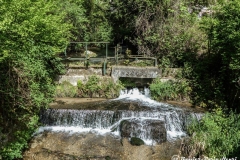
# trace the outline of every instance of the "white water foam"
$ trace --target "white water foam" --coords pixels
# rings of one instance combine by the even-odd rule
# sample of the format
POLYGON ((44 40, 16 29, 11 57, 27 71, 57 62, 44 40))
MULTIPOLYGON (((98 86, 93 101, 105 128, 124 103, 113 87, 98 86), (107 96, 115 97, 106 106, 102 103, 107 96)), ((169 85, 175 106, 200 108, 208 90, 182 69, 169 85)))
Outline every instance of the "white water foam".
POLYGON ((128 89, 122 90, 120 92, 120 96, 117 98, 113 100, 124 100, 135 101, 143 105, 145 105, 151 107, 159 107, 157 106, 166 107, 172 107, 172 106, 166 103, 164 103, 158 102, 152 99, 151 100, 150 90, 147 88, 143 88, 145 89, 141 92, 138 88, 134 88, 129 90, 128 89))
MULTIPOLYGON (((73 125, 68 125, 67 122, 62 126, 61 122, 57 122, 55 126, 44 126, 39 128, 35 135, 45 131, 58 132, 66 132, 70 134, 77 133, 88 133, 90 132, 102 135, 111 133, 110 134, 120 137, 121 133, 120 134, 119 127, 120 123, 124 120, 129 120, 134 119, 139 121, 150 120, 155 120, 164 121, 167 132, 167 141, 173 141, 179 138, 183 137, 187 135, 183 129, 181 125, 182 119, 179 118, 180 114, 179 114, 182 109, 173 107, 173 106, 168 104, 155 101, 150 98, 150 92, 148 88, 144 88, 144 91, 140 92, 138 88, 135 88, 131 90, 125 90, 121 91, 120 96, 113 100, 128 101, 132 101, 137 102, 143 105, 150 106, 148 107, 153 108, 163 107, 168 109, 160 112, 159 110, 153 111, 142 111, 138 112, 130 111, 122 111, 119 118, 115 123, 111 125, 110 122, 106 122, 109 120, 112 121, 112 118, 109 118, 109 114, 114 114, 113 111, 93 111, 87 110, 83 111, 69 110, 62 110, 63 112, 67 112, 70 114, 67 116, 76 116, 76 119, 72 120, 77 123, 73 125), (84 121, 84 116, 88 117, 95 113, 100 112, 106 115, 103 116, 98 114, 98 118, 94 121, 93 125, 82 125, 84 121), (82 121, 81 125, 76 121, 82 121), (113 128, 118 128, 112 132, 113 128), (104 125, 102 125, 104 121, 104 125)), ((153 140, 148 138, 144 135, 140 135, 139 139, 140 138, 144 140, 145 144, 150 145, 154 145, 156 142, 153 140)), ((61 115, 62 117, 62 112, 60 115, 59 113, 53 116, 61 115)), ((144 132, 140 134, 144 134, 144 132)))

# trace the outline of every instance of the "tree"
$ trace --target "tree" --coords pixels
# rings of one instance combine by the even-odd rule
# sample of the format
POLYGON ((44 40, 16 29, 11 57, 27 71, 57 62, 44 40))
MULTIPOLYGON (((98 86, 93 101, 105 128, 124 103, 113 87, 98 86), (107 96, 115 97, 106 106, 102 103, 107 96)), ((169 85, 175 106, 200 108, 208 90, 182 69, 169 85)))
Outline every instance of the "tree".
POLYGON ((206 36, 199 30, 198 25, 199 25, 196 13, 188 11, 191 7, 191 1, 168 0, 158 1, 156 0, 152 1, 146 0, 142 1, 138 0, 139 1, 114 1, 112 15, 111 13, 111 18, 115 36, 118 42, 122 40, 122 39, 133 45, 137 48, 137 53, 139 54, 158 57, 161 65, 165 67, 182 67, 185 61, 189 61, 198 54, 203 52, 205 45, 206 36))
POLYGON ((61 70, 61 66, 60 59, 56 57, 58 52, 59 53, 65 48, 69 38, 69 31, 72 26, 64 21, 65 12, 60 12, 55 2, 43 0, 36 1, 32 0, 18 1, 20 0, 0 1, 1 8, 0 9, 0 98, 0 153, 3 159, 8 159, 21 158, 21 150, 27 146, 27 142, 37 127, 38 119, 38 114, 41 108, 46 107, 52 99, 55 89, 53 79, 57 73, 61 70))
POLYGON ((107 18, 109 8, 110 8, 108 1, 90 0, 58 0, 58 3, 61 8, 66 12, 65 19, 66 22, 70 22, 73 26, 71 32, 73 36, 71 41, 110 41, 111 39, 112 29, 107 18))
POLYGON ((212 16, 204 18, 202 28, 207 33, 208 39, 209 44, 208 53, 202 56, 202 60, 195 66, 195 74, 194 78, 196 79, 195 84, 195 96, 198 100, 198 102, 203 101, 206 105, 213 106, 219 106, 231 108, 235 109, 239 111, 238 105, 240 104, 239 93, 239 85, 238 83, 240 75, 240 34, 239 30, 240 26, 240 2, 236 0, 226 2, 226 3, 213 9, 212 16))

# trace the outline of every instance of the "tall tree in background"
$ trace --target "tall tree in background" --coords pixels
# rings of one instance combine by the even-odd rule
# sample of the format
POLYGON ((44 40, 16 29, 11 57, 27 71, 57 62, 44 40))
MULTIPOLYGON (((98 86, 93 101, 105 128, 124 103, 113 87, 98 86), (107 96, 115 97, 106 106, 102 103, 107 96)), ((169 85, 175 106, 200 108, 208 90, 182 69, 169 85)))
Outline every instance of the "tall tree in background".
POLYGON ((218 6, 213 11, 211 16, 203 19, 203 30, 207 33, 208 37, 209 45, 209 50, 207 54, 203 55, 201 60, 194 68, 195 73, 193 77, 195 79, 195 83, 194 92, 196 93, 194 96, 198 102, 205 102, 202 104, 214 107, 218 106, 232 108, 240 111, 239 106, 240 102, 239 95, 240 60, 240 30, 239 32, 240 24, 240 1, 235 0, 224 3, 224 5, 218 6))
POLYGON ((40 0, 36 1, 32 0, 18 1, 20 0, 4 0, 0 2, 0 45, 0 153, 3 159, 8 159, 21 158, 21 152, 23 148, 27 146, 27 142, 35 129, 36 129, 38 121, 38 114, 41 108, 47 106, 52 99, 55 90, 53 80, 56 74, 58 74, 61 69, 60 60, 56 55, 63 50, 68 42, 69 36, 70 25, 64 21, 65 13, 59 10, 56 3, 52 1, 40 0))
POLYGON ((108 12, 110 7, 108 1, 92 0, 59 0, 59 6, 63 9, 60 11, 62 11, 66 12, 65 21, 70 23, 74 25, 71 31, 72 35, 72 40, 70 41, 111 41, 112 39, 112 27, 111 27, 107 17, 108 17, 108 12))
POLYGON ((203 52, 206 46, 205 42, 206 36, 199 30, 198 25, 199 20, 196 13, 190 11, 193 6, 194 8, 192 1, 167 0, 159 1, 155 0, 151 1, 147 0, 142 1, 139 0, 135 1, 114 1, 113 5, 113 9, 111 13, 111 20, 116 40, 119 41, 123 40, 135 46, 138 54, 160 57, 160 65, 167 67, 178 67, 183 66, 185 61, 191 60, 191 58, 203 52))

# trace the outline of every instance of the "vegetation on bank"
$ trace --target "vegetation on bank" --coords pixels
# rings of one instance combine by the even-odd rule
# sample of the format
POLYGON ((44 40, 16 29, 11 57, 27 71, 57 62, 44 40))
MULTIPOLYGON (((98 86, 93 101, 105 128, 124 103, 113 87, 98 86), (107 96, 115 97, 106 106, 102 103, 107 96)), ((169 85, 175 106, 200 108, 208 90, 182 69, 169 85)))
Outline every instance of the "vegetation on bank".
MULTIPOLYGON (((203 0, 196 1, 188 0, 117 0, 111 3, 106 0, 72 0, 66 1, 62 0, 50 1, 40 0, 36 1, 30 0, 21 1, 15 0, 2 0, 0 11, 0 154, 2 159, 14 159, 22 157, 21 151, 27 147, 27 143, 38 124, 38 113, 41 108, 45 108, 54 97, 55 91, 54 77, 62 71, 61 60, 58 55, 67 47, 69 41, 109 41, 115 44, 120 42, 128 46, 132 53, 157 57, 159 66, 165 68, 169 67, 182 68, 183 72, 182 81, 168 82, 163 83, 157 80, 150 86, 153 96, 157 99, 179 99, 190 98, 193 104, 210 109, 222 108, 224 111, 214 111, 205 116, 199 125, 193 124, 189 131, 192 136, 191 145, 196 147, 200 145, 200 152, 192 152, 191 156, 205 155, 209 157, 234 156, 239 147, 239 126, 238 117, 240 101, 240 53, 240 2, 236 0, 217 1, 203 0), (198 16, 204 6, 209 7, 202 17, 198 16)), ((92 96, 103 92, 110 97, 115 94, 112 90, 113 84, 98 83, 98 78, 93 76, 91 80, 84 84, 79 82, 77 87, 67 88, 70 95, 92 96), (76 93, 71 93, 73 88, 77 88, 76 93)), ((60 92, 66 86, 58 86, 60 92)), ((146 66, 145 62, 140 64, 146 66)))
POLYGON ((199 156, 204 155, 208 157, 220 157, 218 158, 227 157, 232 158, 239 157, 240 141, 240 126, 239 117, 240 107, 239 109, 240 101, 239 95, 240 82, 239 84, 240 76, 240 34, 239 30, 240 24, 240 2, 235 0, 234 1, 230 1, 222 5, 217 5, 216 8, 213 8, 214 12, 211 17, 207 17, 202 20, 202 28, 208 36, 208 52, 202 56, 197 64, 192 64, 192 71, 189 78, 191 80, 193 89, 192 94, 192 98, 195 103, 213 110, 212 112, 205 115, 199 123, 193 123, 189 130, 189 131, 192 136, 191 144, 193 151, 190 155, 195 156, 199 156))
POLYGON ((88 80, 84 83, 80 80, 77 82, 77 86, 74 86, 70 83, 66 81, 62 83, 57 85, 55 97, 75 97, 86 98, 90 97, 90 98, 94 97, 103 98, 116 98, 119 96, 120 90, 124 88, 123 84, 120 81, 114 82, 112 78, 99 76, 95 75, 91 75, 93 76, 89 76, 88 80))
POLYGON ((161 79, 155 79, 152 84, 150 84, 151 97, 156 100, 161 101, 167 101, 171 100, 180 101, 188 101, 189 103, 190 99, 191 87, 189 87, 189 83, 185 80, 173 80, 161 81, 161 79))
POLYGON ((188 128, 188 132, 191 137, 191 141, 186 144, 188 145, 183 152, 187 152, 187 155, 191 157, 202 156, 212 157, 219 158, 227 157, 232 158, 240 157, 240 152, 239 154, 240 146, 240 115, 233 112, 232 111, 227 114, 220 108, 214 110, 210 113, 206 113, 199 123, 196 119, 188 128))

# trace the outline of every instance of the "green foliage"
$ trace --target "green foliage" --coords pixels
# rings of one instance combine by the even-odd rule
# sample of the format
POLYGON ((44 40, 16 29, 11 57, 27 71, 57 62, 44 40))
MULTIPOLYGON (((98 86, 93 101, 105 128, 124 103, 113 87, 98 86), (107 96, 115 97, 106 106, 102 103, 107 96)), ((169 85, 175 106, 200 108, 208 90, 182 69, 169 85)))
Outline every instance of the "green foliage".
MULTIPOLYGON (((77 89, 78 97, 94 97, 111 98, 115 98, 119 96, 120 90, 124 88, 123 84, 119 81, 115 82, 110 78, 101 77, 96 75, 91 75, 93 76, 89 76, 88 82, 84 83, 80 80, 77 83, 77 89)), ((63 89, 62 94, 65 95, 64 90, 63 89)), ((61 93, 61 92, 62 91, 58 92, 61 93)), ((75 91, 74 92, 75 94, 75 91)))
POLYGON ((56 87, 56 91, 55 96, 58 97, 76 97, 77 95, 77 87, 73 86, 70 82, 66 81, 62 82, 62 83, 57 85, 56 87))
POLYGON ((168 80, 164 82, 163 82, 159 79, 155 79, 151 85, 150 86, 151 96, 155 99, 160 101, 165 100, 163 101, 170 100, 189 100, 189 95, 191 91, 191 88, 186 80, 182 80, 176 81, 168 80))
POLYGON ((80 80, 78 80, 77 83, 77 88, 80 89, 84 87, 84 85, 82 81, 80 80))
POLYGON ((200 122, 195 121, 189 126, 188 131, 191 136, 192 136, 191 140, 190 149, 191 147, 190 154, 192 157, 204 155, 210 158, 219 158, 226 157, 228 158, 239 157, 240 139, 240 115, 233 112, 231 112, 228 114, 224 113, 222 109, 215 109, 213 113, 208 113, 202 118, 200 122))
POLYGON ((124 65, 128 66, 130 64, 130 60, 128 59, 123 62, 124 64, 124 65))
POLYGON ((91 98, 94 92, 99 92, 100 88, 101 88, 99 84, 99 79, 100 81, 99 77, 98 77, 95 75, 91 76, 90 76, 86 84, 85 83, 85 88, 88 93, 89 93, 89 94, 91 98))
POLYGON ((154 61, 152 60, 138 60, 137 58, 133 61, 128 63, 128 65, 133 66, 145 67, 149 66, 153 66, 154 65, 154 61))
POLYGON ((59 74, 63 67, 60 62, 60 58, 56 58, 57 54, 65 48, 70 35, 69 32, 71 25, 64 22, 65 12, 62 12, 57 6, 56 2, 41 0, 37 1, 27 0, 25 1, 11 0, 9 1, 0 1, 1 8, 0 9, 0 95, 0 125, 2 129, 1 133, 6 137, 4 141, 0 141, 0 151, 3 159, 8 159, 21 158, 21 151, 27 146, 27 142, 36 127, 36 118, 40 109, 47 106, 52 100, 55 89, 53 80, 57 74, 59 74))
POLYGON ((197 63, 193 62, 191 63, 194 68, 193 73, 191 76, 193 84, 193 97, 195 100, 196 104, 202 104, 213 108, 219 106, 223 107, 227 107, 239 110, 240 99, 239 98, 239 86, 238 82, 240 75, 240 43, 239 45, 240 37, 239 29, 240 25, 240 2, 236 0, 227 2, 223 5, 213 8, 214 12, 211 17, 207 17, 203 18, 201 28, 207 33, 208 39, 208 52, 201 57, 197 63))
POLYGON ((38 124, 38 117, 37 115, 33 115, 26 124, 28 126, 28 130, 19 130, 14 133, 15 138, 16 136, 16 141, 9 143, 1 150, 0 155, 2 155, 3 158, 8 159, 22 158, 22 150, 20 149, 27 148, 28 144, 28 140, 30 139, 32 134, 35 130, 38 124))
POLYGON ((72 36, 73 41, 110 41, 111 39, 112 27, 111 27, 107 18, 109 6, 109 3, 105 1, 93 0, 67 0, 69 1, 63 0, 58 0, 58 3, 62 10, 66 12, 65 21, 69 22, 74 25, 71 31, 71 32, 73 36, 73 38, 72 36))
POLYGON ((134 80, 131 80, 127 78, 124 78, 120 77, 120 80, 123 85, 123 86, 128 87, 136 87, 136 84, 134 80))
MULTIPOLYGON (((182 1, 178 0, 165 0, 161 1, 155 0, 150 1, 148 0, 123 0, 119 1, 114 1, 113 10, 111 15, 111 19, 115 35, 116 41, 124 40, 131 45, 134 45, 137 49, 138 54, 159 57, 159 63, 161 67, 182 67, 185 61, 189 61, 195 58, 197 54, 200 54, 204 52, 207 45, 206 40, 207 39, 206 34, 199 29, 199 21, 196 13, 190 13, 189 10, 194 2, 187 0, 182 1)), ((199 3, 195 1, 196 6, 199 3)))
POLYGON ((111 157, 110 156, 106 156, 105 159, 106 160, 111 160, 111 157))

